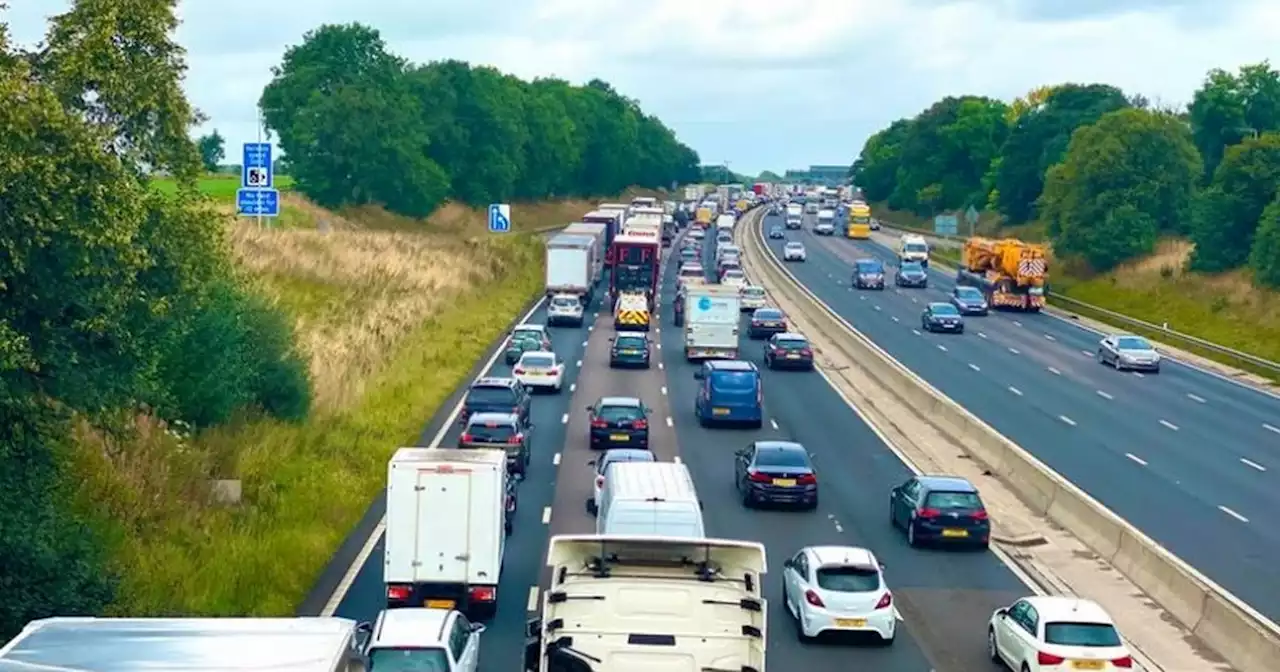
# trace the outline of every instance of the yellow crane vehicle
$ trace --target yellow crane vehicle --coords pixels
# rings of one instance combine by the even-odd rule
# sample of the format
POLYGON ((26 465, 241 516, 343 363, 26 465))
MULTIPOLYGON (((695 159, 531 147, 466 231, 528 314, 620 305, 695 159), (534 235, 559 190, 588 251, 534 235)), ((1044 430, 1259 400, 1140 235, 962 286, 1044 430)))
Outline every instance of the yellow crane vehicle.
POLYGON ((850 239, 869 239, 871 236, 871 211, 869 206, 865 202, 855 201, 850 206, 849 213, 847 234, 850 239))
POLYGON ((1038 312, 1046 305, 1045 288, 1048 277, 1048 261, 1045 247, 1015 239, 994 239, 979 237, 971 237, 963 243, 960 267, 957 272, 956 284, 975 287, 982 290, 991 308, 1038 312))

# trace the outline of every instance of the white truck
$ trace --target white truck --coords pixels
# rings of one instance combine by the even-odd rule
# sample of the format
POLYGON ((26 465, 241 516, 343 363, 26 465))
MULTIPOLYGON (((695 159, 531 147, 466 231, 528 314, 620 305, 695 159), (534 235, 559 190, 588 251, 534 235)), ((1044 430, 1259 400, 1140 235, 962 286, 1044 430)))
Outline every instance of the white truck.
POLYGON ((683 325, 686 359, 690 361, 715 358, 736 359, 738 355, 741 300, 740 290, 736 286, 716 284, 689 283, 684 290, 683 325))
POLYGON ((835 212, 833 210, 824 208, 818 212, 816 223, 814 229, 814 233, 820 235, 834 235, 835 212))
POLYGON ((546 255, 545 272, 545 295, 549 297, 560 294, 571 294, 579 297, 580 302, 585 306, 589 304, 595 288, 598 277, 594 237, 561 233, 547 239, 545 246, 546 255))
POLYGON ((803 215, 803 205, 796 203, 788 203, 786 207, 786 217, 789 219, 794 217, 800 219, 803 215))
POLYGON ((388 468, 383 571, 388 607, 420 606, 457 609, 476 621, 490 617, 496 612, 498 587, 506 541, 507 499, 510 487, 505 450, 466 450, 430 448, 400 448, 391 458, 388 468))
POLYGON ((665 214, 661 207, 640 206, 633 208, 631 216, 625 222, 623 228, 624 232, 635 230, 644 230, 656 232, 660 235, 663 228, 663 219, 665 214))
POLYGON ((593 255, 594 269, 593 273, 594 283, 598 284, 603 275, 604 261, 607 253, 608 231, 608 224, 596 222, 573 222, 560 232, 567 235, 584 236, 591 238, 593 242, 593 255))
POLYGON ((337 617, 255 618, 126 618, 52 617, 29 622, 13 639, 0 646, 0 672, 62 671, 231 670, 275 670, 283 672, 357 672, 368 668, 362 651, 371 629, 370 624, 337 617))
POLYGON ((717 231, 726 230, 732 232, 733 229, 736 223, 736 218, 734 214, 730 213, 725 213, 718 216, 715 223, 717 231))
POLYGON ((765 548, 759 543, 735 540, 593 535, 558 535, 551 538, 547 558, 552 580, 542 599, 541 616, 528 622, 524 672, 609 672, 643 670, 765 671, 768 604, 762 594, 762 579, 767 570, 765 548))

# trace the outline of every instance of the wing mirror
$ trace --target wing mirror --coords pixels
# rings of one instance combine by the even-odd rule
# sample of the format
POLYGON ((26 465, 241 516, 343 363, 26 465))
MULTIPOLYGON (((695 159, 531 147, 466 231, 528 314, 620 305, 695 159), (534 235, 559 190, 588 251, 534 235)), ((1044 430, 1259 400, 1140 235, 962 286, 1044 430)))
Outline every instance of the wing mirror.
POLYGON ((996 610, 996 614, 1001 617, 1006 617, 1008 614, 1008 608, 1000 608, 996 610))

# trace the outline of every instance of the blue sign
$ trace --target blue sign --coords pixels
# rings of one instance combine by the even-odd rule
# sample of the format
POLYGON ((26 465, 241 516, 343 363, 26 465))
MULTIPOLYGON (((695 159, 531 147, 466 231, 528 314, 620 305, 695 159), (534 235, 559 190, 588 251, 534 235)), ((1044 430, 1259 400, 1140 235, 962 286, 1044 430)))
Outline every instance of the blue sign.
POLYGON ((274 181, 271 143, 255 142, 257 143, 244 143, 243 148, 242 173, 242 189, 269 189, 274 187, 274 181))
POLYGON ((237 211, 240 216, 275 217, 279 215, 279 192, 275 189, 238 189, 237 194, 237 211))
POLYGON ((712 306, 712 300, 708 297, 704 296, 699 299, 697 306, 699 310, 704 312, 710 310, 712 306))
POLYGON ((935 233, 942 235, 957 235, 957 217, 953 214, 948 215, 935 215, 934 224, 935 233))
POLYGON ((503 233, 511 231, 511 212, 509 204, 491 204, 488 208, 488 227, 490 232, 497 233, 503 233))

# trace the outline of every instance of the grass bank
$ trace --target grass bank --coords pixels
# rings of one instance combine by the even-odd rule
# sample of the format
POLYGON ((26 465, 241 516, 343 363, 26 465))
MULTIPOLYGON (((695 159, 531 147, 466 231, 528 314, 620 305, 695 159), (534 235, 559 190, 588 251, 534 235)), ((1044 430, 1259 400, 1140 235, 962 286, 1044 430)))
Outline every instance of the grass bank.
MULTIPOLYGON (((333 214, 297 200, 300 219, 291 227, 261 228, 251 221, 228 218, 228 240, 244 277, 294 318, 298 343, 309 358, 316 403, 310 419, 295 425, 252 416, 192 437, 140 415, 127 436, 109 436, 81 427, 70 476, 78 486, 80 502, 108 533, 115 565, 124 581, 114 614, 289 615, 383 483, 386 460, 396 447, 412 443, 428 419, 542 283, 541 241, 529 234, 488 235, 483 212, 449 204, 427 220, 409 220, 367 207, 333 214), (240 505, 217 505, 210 496, 211 479, 236 479, 244 486, 240 505)), ((531 229, 564 223, 591 208, 592 201, 512 206, 516 228, 531 229)))

